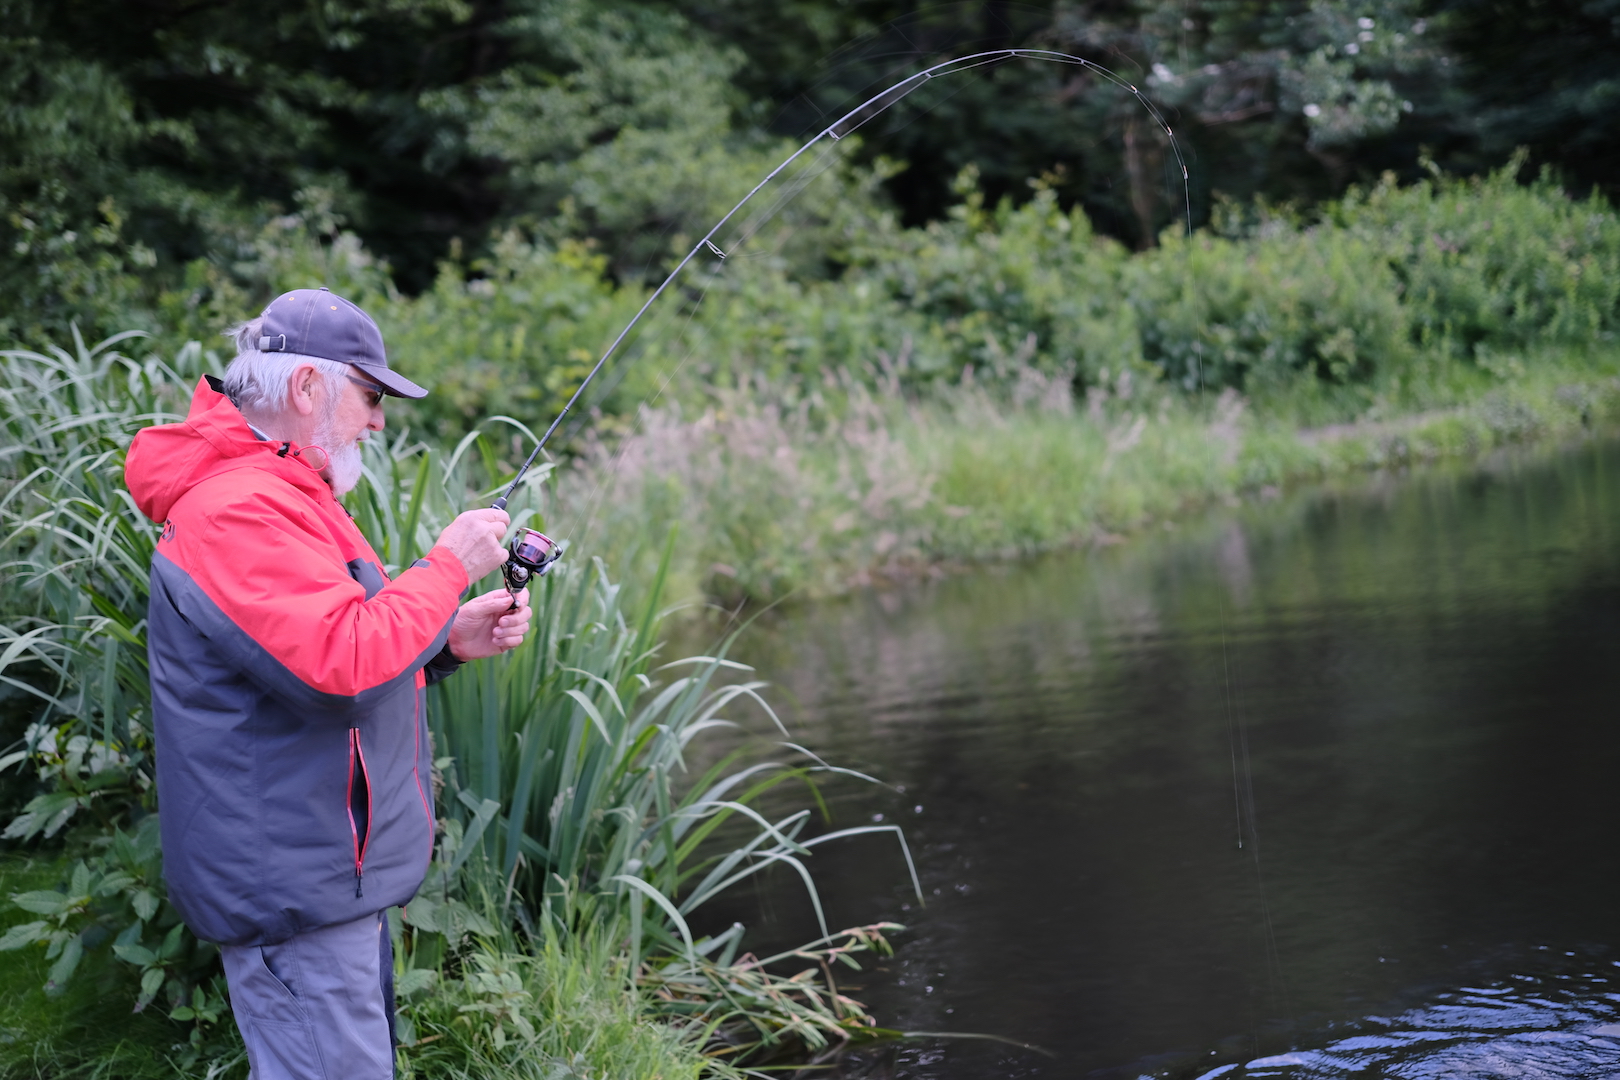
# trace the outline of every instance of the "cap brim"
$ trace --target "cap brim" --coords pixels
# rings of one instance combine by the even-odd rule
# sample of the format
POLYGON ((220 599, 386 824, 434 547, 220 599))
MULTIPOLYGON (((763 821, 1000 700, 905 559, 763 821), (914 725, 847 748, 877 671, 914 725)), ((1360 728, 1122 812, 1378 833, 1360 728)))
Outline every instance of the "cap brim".
POLYGON ((415 399, 425 398, 429 391, 389 368, 367 364, 357 363, 353 365, 382 386, 387 395, 415 399))

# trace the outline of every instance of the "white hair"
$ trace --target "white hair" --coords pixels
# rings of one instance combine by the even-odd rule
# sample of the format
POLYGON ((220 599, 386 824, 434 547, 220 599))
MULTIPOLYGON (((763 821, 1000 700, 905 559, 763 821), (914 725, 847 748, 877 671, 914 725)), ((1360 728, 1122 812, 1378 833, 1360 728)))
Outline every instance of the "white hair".
POLYGON ((284 421, 289 405, 289 381, 295 369, 308 363, 322 376, 328 391, 322 413, 316 418, 315 444, 327 454, 327 465, 320 470, 339 497, 354 488, 362 473, 362 459, 357 443, 340 440, 333 428, 350 365, 336 361, 296 353, 263 351, 258 348, 263 322, 262 316, 235 327, 225 335, 235 340, 238 355, 228 365, 222 381, 225 392, 250 424, 273 440, 289 436, 284 421))
POLYGON ((350 373, 350 365, 329 359, 287 352, 265 352, 258 348, 264 319, 261 315, 226 332, 236 342, 237 354, 227 367, 223 380, 225 392, 242 413, 255 425, 268 431, 277 426, 277 420, 288 404, 288 383, 293 372, 301 365, 310 365, 325 378, 332 393, 328 400, 335 405, 342 382, 350 373))

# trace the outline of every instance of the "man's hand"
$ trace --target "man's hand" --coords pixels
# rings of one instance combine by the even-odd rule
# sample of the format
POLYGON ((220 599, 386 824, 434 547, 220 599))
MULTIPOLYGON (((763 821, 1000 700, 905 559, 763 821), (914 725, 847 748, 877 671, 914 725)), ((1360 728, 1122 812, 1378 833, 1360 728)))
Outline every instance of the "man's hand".
POLYGON ((528 589, 522 589, 514 597, 504 589, 497 589, 470 600, 459 609, 449 632, 448 643, 452 653, 457 659, 465 661, 493 656, 517 647, 524 640, 533 610, 528 605, 528 589), (512 609, 514 599, 518 607, 512 609))
POLYGON ((480 509, 461 513, 441 534, 436 543, 449 549, 461 562, 471 583, 477 581, 506 562, 508 553, 502 541, 509 523, 509 516, 504 510, 480 509))

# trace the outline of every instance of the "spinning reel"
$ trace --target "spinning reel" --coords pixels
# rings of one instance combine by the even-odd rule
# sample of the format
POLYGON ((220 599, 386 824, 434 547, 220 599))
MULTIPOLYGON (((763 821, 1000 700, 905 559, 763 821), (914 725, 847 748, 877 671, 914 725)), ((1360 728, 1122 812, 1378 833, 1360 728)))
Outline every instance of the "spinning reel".
POLYGON ((509 592, 515 597, 516 593, 532 580, 545 575, 561 556, 561 549, 557 542, 544 534, 532 529, 524 529, 512 541, 509 547, 509 557, 501 571, 509 592))

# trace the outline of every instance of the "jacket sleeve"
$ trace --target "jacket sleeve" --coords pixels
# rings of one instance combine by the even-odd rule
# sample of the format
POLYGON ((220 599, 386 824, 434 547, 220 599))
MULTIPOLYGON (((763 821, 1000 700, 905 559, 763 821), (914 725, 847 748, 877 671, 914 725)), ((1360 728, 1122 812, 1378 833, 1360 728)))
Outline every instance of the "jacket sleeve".
POLYGON ((432 685, 452 675, 461 667, 464 662, 454 656, 450 647, 447 643, 423 668, 427 685, 432 685))
POLYGON ((365 588, 352 576, 326 523, 307 507, 260 489, 208 509, 184 569, 223 614, 303 686, 326 695, 352 697, 422 668, 440 650, 468 580, 460 561, 446 549, 436 547, 367 600, 365 588))

